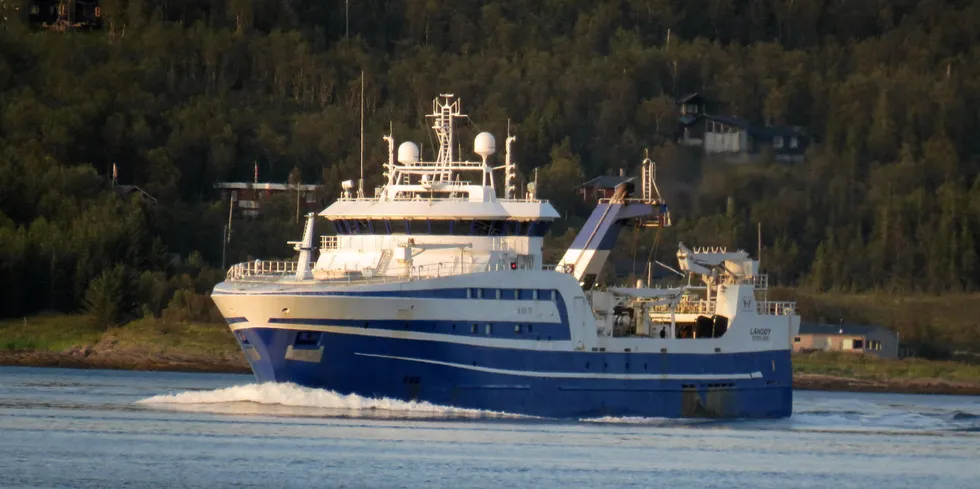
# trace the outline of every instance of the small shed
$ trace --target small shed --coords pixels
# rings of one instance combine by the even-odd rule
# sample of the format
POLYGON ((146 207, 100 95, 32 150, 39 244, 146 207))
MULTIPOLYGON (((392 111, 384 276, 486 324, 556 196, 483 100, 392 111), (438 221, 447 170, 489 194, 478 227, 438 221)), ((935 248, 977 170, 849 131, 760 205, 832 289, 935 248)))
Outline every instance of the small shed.
POLYGON ((898 334, 882 326, 875 325, 831 324, 801 323, 798 335, 793 340, 793 352, 818 351, 836 351, 872 354, 882 358, 894 359, 899 357, 899 339, 898 334))
POLYGON ((617 187, 625 183, 633 182, 634 177, 626 177, 622 173, 618 176, 607 175, 596 177, 581 184, 577 188, 579 194, 583 201, 590 202, 595 202, 601 199, 607 199, 613 196, 617 187))
POLYGON ((157 199, 136 185, 117 185, 119 184, 113 186, 113 190, 119 195, 127 198, 132 195, 138 195, 141 201, 152 206, 156 204, 157 199))
POLYGON ((213 186, 222 191, 222 199, 226 200, 230 198, 234 199, 238 208, 242 210, 244 216, 255 217, 260 215, 261 201, 274 195, 286 193, 299 192, 303 209, 307 212, 317 211, 326 204, 318 197, 318 193, 323 189, 323 185, 307 184, 300 184, 296 185, 279 183, 240 182, 218 182, 213 186))

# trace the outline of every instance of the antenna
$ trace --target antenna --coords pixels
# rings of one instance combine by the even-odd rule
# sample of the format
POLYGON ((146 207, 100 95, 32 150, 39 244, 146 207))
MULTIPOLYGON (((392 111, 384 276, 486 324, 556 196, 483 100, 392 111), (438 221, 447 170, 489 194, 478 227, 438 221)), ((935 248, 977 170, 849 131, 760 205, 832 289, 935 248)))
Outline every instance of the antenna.
POLYGON ((364 72, 362 69, 361 78, 361 86, 360 109, 361 114, 360 125, 360 176, 358 188, 358 197, 363 197, 364 166, 364 72))

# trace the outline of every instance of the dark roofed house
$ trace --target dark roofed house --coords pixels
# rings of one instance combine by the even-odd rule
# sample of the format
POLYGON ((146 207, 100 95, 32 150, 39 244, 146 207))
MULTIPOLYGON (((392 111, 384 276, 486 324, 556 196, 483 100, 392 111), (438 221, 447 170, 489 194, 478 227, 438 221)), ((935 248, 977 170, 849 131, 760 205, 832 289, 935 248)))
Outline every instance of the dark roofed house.
POLYGON ((622 184, 632 182, 635 178, 623 176, 622 170, 619 176, 615 176, 607 175, 596 177, 581 184, 577 188, 582 199, 587 202, 594 202, 603 199, 611 198, 615 192, 616 187, 622 184))
POLYGON ((793 352, 808 351, 836 351, 873 354, 879 357, 893 359, 899 357, 899 339, 898 334, 884 327, 877 325, 831 324, 801 323, 799 333, 794 339, 793 346, 793 352))
POLYGON ((735 116, 710 114, 706 112, 706 100, 697 93, 683 97, 677 101, 679 108, 679 132, 677 139, 679 144, 695 147, 703 147, 705 154, 717 154, 727 156, 730 161, 742 162, 754 160, 767 151, 771 152, 777 161, 802 162, 811 138, 800 128, 789 126, 771 126, 754 124, 747 120, 735 116))
POLYGON ((121 196, 128 197, 135 194, 139 196, 141 201, 147 204, 154 205, 156 204, 156 198, 155 198, 139 187, 135 185, 117 185, 112 186, 114 191, 121 196))
POLYGON ((102 14, 99 0, 30 0, 27 5, 28 21, 35 25, 54 30, 63 31, 75 29, 97 29, 102 27, 102 14))
POLYGON ((295 185, 279 183, 261 183, 257 182, 221 182, 214 184, 215 188, 222 190, 222 200, 230 199, 234 200, 245 216, 254 217, 259 216, 262 201, 276 194, 299 192, 302 201, 302 205, 306 212, 316 212, 326 205, 325 201, 318 195, 322 189, 323 185, 309 184, 303 184, 295 185))

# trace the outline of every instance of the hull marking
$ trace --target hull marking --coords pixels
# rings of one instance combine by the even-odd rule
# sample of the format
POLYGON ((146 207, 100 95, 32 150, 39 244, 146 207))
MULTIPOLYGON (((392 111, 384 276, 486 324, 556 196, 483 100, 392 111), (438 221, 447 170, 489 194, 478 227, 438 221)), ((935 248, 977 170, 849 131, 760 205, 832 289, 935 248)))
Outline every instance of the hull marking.
POLYGON ((762 378, 761 372, 730 374, 630 374, 608 373, 553 372, 545 371, 527 371, 493 368, 416 358, 396 356, 361 353, 354 353, 359 356, 398 360, 445 366, 480 372, 528 377, 549 378, 627 380, 684 380, 688 379, 701 380, 725 380, 762 378))

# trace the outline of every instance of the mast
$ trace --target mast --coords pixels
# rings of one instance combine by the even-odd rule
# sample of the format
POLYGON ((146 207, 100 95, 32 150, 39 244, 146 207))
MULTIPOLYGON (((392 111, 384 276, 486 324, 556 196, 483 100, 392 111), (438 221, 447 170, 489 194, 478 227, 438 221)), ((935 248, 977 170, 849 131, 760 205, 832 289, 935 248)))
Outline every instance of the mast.
POLYGON ((361 78, 360 114, 360 176, 358 184, 358 197, 363 199, 364 165, 364 72, 362 69, 361 78))
POLYGON ((432 129, 436 132, 440 145, 436 160, 436 167, 442 170, 433 176, 440 181, 450 182, 452 178, 451 168, 453 164, 453 151, 454 137, 453 118, 466 117, 461 113, 460 100, 453 100, 454 94, 440 94, 440 98, 433 101, 433 113, 426 116, 434 118, 432 129), (441 103, 439 99, 444 99, 441 103))

